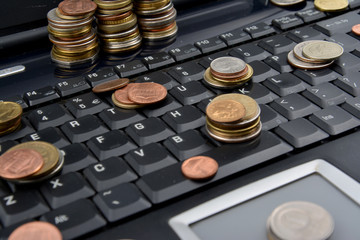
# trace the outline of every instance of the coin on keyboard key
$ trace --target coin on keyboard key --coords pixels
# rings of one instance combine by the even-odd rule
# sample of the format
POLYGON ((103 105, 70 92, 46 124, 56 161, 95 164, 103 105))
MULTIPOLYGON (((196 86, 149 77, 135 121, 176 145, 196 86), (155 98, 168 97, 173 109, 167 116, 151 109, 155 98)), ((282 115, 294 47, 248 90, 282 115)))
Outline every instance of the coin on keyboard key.
POLYGON ((349 4, 348 0, 314 0, 314 4, 317 9, 324 12, 333 12, 345 10, 348 6, 349 4))
POLYGON ((220 78, 228 78, 226 77, 234 78, 236 77, 243 72, 246 68, 246 63, 242 60, 238 58, 234 57, 219 57, 221 58, 217 58, 211 62, 210 66, 211 72, 214 75, 220 78))
POLYGON ((316 41, 310 43, 303 47, 303 55, 308 58, 316 60, 330 61, 340 57, 343 53, 344 51, 343 47, 338 44, 333 42, 321 41, 316 41))
POLYGON ((10 235, 8 239, 11 240, 22 240, 24 239, 29 240, 63 240, 62 235, 59 229, 51 223, 39 221, 35 221, 33 222, 25 223, 14 230, 10 235))
POLYGON ((22 107, 18 104, 14 102, 0 102, 0 135, 10 132, 10 130, 14 130, 15 129, 20 125, 21 121, 22 112, 22 107))
POLYGON ((17 179, 27 177, 32 175, 40 170, 44 164, 44 160, 41 154, 35 150, 29 149, 18 149, 9 151, 0 156, 0 176, 6 179, 17 179))
POLYGON ((328 62, 330 61, 317 60, 313 60, 315 59, 308 58, 303 55, 303 48, 307 45, 311 43, 318 42, 323 42, 319 40, 312 40, 310 41, 305 41, 300 43, 295 46, 293 50, 295 57, 302 61, 312 63, 320 63, 328 62))
POLYGON ((313 63, 302 61, 295 57, 294 52, 293 50, 289 52, 287 58, 288 62, 294 67, 302 69, 315 70, 325 68, 331 65, 334 61, 323 63, 321 64, 317 63, 313 63))
POLYGON ((332 217, 329 212, 319 205, 310 202, 300 201, 293 201, 291 202, 287 202, 279 206, 272 212, 267 221, 267 227, 268 239, 275 240, 273 239, 292 240, 308 240, 317 239, 326 240, 331 236, 334 230, 334 222, 332 217))
POLYGON ((96 93, 100 93, 110 91, 116 90, 121 88, 125 86, 129 83, 129 79, 127 78, 122 78, 113 80, 103 83, 102 83, 93 87, 92 91, 96 93))
POLYGON ((279 6, 290 6, 295 5, 306 1, 304 0, 271 0, 272 3, 279 6))
POLYGON ((246 114, 246 110, 243 104, 237 101, 231 100, 227 100, 217 101, 212 104, 209 104, 207 108, 206 109, 206 113, 209 118, 213 121, 225 123, 228 123, 240 121, 245 115, 246 114))
POLYGON ((151 104, 159 102, 165 99, 167 95, 167 89, 162 85, 157 83, 149 82, 147 83, 136 83, 129 89, 128 94, 128 98, 132 101, 138 104, 151 104))
POLYGON ((95 11, 97 7, 96 3, 95 3, 90 0, 67 0, 60 2, 60 3, 58 7, 62 14, 73 16, 85 15, 87 14, 95 11))
POLYGON ((190 179, 195 180, 202 180, 207 179, 213 177, 216 173, 218 169, 218 163, 212 158, 205 156, 196 156, 188 159, 183 162, 181 166, 181 170, 184 176, 190 179))
POLYGON ((352 28, 352 32, 357 35, 360 36, 360 24, 356 24, 358 25, 354 25, 352 28))

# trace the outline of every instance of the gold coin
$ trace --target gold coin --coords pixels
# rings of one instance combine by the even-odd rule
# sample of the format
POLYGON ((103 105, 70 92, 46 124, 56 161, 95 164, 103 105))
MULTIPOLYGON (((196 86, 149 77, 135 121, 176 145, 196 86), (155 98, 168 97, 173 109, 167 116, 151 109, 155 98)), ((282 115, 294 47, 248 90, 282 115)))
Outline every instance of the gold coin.
POLYGON ((328 12, 333 12, 345 10, 348 6, 349 4, 348 0, 314 0, 314 4, 317 9, 321 11, 328 12))
POLYGON ((325 61, 330 61, 335 59, 339 57, 343 54, 344 50, 339 44, 331 42, 323 41, 316 41, 308 44, 304 46, 303 51, 303 55, 308 58, 316 60, 325 61))
POLYGON ((242 134, 238 135, 230 134, 223 134, 209 128, 207 124, 206 126, 206 130, 208 134, 216 140, 221 142, 230 143, 239 143, 251 140, 255 138, 260 135, 262 127, 261 121, 253 130, 244 135, 242 134))
POLYGON ((7 102, 0 102, 0 127, 5 125, 8 126, 13 124, 18 121, 22 114, 23 110, 21 106, 17 103, 13 102, 9 102, 5 101, 7 102))
POLYGON ((105 9, 109 10, 118 9, 122 8, 130 4, 131 4, 132 1, 130 0, 126 0, 108 1, 94 0, 94 1, 98 6, 98 12, 100 7, 100 9, 105 9))
POLYGON ((0 136, 2 136, 12 132, 14 132, 21 128, 21 117, 18 122, 16 122, 13 126, 9 127, 4 130, 0 130, 0 136))
POLYGON ((245 107, 240 102, 232 100, 222 100, 220 101, 210 102, 206 109, 206 113, 209 118, 213 121, 218 122, 223 122, 228 123, 240 121, 245 115, 246 113, 245 107))
POLYGON ((236 129, 233 129, 229 130, 220 128, 215 126, 207 119, 207 125, 211 127, 211 129, 213 129, 219 132, 232 135, 235 134, 245 134, 255 128, 260 122, 260 117, 258 117, 254 123, 253 122, 251 126, 244 128, 245 127, 240 127, 236 129))
POLYGON ((37 172, 30 177, 28 178, 35 178, 40 177, 47 174, 49 172, 53 170, 56 166, 59 160, 59 152, 57 148, 53 145, 49 143, 40 141, 34 141, 30 142, 27 142, 19 144, 9 149, 8 151, 18 149, 32 149, 40 153, 44 160, 44 164, 42 168, 37 172))

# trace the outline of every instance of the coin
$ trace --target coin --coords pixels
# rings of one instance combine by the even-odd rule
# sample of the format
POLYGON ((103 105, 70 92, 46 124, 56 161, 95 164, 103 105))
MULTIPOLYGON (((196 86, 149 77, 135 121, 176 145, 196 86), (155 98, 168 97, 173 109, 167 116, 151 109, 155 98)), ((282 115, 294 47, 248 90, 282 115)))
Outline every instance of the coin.
POLYGON ((344 50, 343 47, 338 44, 333 42, 321 41, 316 41, 308 44, 304 46, 303 51, 303 55, 308 58, 316 60, 328 61, 333 60, 339 57, 343 54, 344 50))
POLYGON ((234 57, 219 57, 221 58, 217 58, 211 62, 210 66, 212 74, 221 77, 223 76, 226 77, 230 76, 231 77, 239 75, 246 67, 246 63, 242 60, 238 58, 234 57))
POLYGON ((23 111, 21 106, 18 104, 14 102, 10 102, 4 101, 6 102, 0 102, 0 129, 4 128, 1 126, 5 126, 7 127, 12 125, 20 119, 23 111))
POLYGON ((357 35, 360 36, 360 24, 356 24, 358 25, 354 25, 352 28, 352 32, 357 35))
POLYGON ((312 63, 321 63, 328 62, 330 61, 313 60, 315 59, 308 58, 303 55, 303 48, 307 45, 311 43, 318 42, 323 42, 319 40, 310 40, 312 41, 308 41, 302 42, 296 45, 293 50, 295 57, 302 61, 312 63))
POLYGON ((135 83, 130 83, 123 88, 119 89, 114 92, 114 96, 117 101, 121 103, 127 105, 131 105, 136 103, 132 101, 128 98, 128 92, 130 88, 134 86, 135 83))
POLYGON ((234 122, 240 121, 245 115, 246 111, 244 105, 237 101, 232 100, 228 99, 230 100, 224 100, 212 102, 207 106, 206 111, 207 116, 213 121, 225 123, 234 122))
POLYGON ((329 62, 325 63, 322 64, 305 62, 300 60, 295 57, 293 50, 289 52, 287 59, 290 64, 291 65, 298 68, 305 69, 313 69, 311 70, 321 69, 330 66, 334 61, 329 62))
POLYGON ((11 240, 25 240, 23 239, 30 240, 62 240, 62 235, 59 229, 55 226, 54 225, 47 222, 38 221, 34 221, 34 222, 25 223, 14 230, 10 235, 8 239, 11 240))
POLYGON ((95 3, 90 0, 67 0, 60 2, 60 3, 58 7, 62 14, 73 16, 85 15, 87 14, 95 11, 97 7, 96 3, 95 3))
POLYGON ((31 149, 16 149, 18 150, 13 150, 5 152, 0 158, 0 176, 7 179, 15 179, 27 177, 39 171, 44 164, 44 160, 39 152, 31 149))
POLYGON ((117 79, 102 83, 93 87, 92 91, 96 93, 100 93, 115 90, 121 88, 125 86, 129 83, 129 79, 127 78, 120 78, 118 79, 117 79))
POLYGON ((321 11, 328 12, 333 12, 345 10, 348 6, 349 4, 348 0, 314 0, 314 3, 315 7, 321 11))
POLYGON ((306 1, 304 0, 271 0, 272 3, 279 6, 290 6, 295 5, 306 1))
POLYGON ((218 169, 218 163, 213 158, 205 156, 196 156, 188 159, 183 162, 181 166, 181 170, 184 176, 192 180, 202 180, 207 179, 213 177, 216 173, 218 169))
POLYGON ((275 209, 274 210, 269 217, 267 222, 268 234, 276 239, 308 240, 313 239, 328 239, 332 234, 334 230, 334 222, 329 212, 319 205, 310 202, 300 201, 293 201, 282 204, 275 209))
POLYGON ((149 104, 156 103, 165 99, 167 95, 167 89, 162 85, 157 83, 149 82, 145 82, 147 83, 142 83, 134 84, 128 91, 128 98, 132 101, 138 104, 149 104))

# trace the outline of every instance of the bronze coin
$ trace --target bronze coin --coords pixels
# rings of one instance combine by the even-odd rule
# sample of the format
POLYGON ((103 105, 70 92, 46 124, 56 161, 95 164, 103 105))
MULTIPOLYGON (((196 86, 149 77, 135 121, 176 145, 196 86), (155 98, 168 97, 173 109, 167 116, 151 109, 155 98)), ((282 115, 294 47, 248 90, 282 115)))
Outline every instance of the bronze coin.
POLYGON ((181 170, 184 176, 190 179, 195 180, 202 180, 207 179, 213 177, 216 173, 218 169, 218 163, 212 158, 205 156, 194 156, 184 161, 181 166, 181 170))
POLYGON ((96 10, 97 6, 97 4, 90 0, 63 0, 58 6, 58 7, 62 14, 67 15, 74 16, 78 16, 85 15, 96 10))
POLYGON ((123 88, 119 89, 114 92, 114 96, 116 100, 122 104, 131 105, 135 104, 135 102, 134 102, 128 98, 128 91, 136 84, 134 83, 130 83, 123 88))
POLYGON ((245 115, 246 114, 246 110, 243 104, 237 101, 228 99, 229 100, 223 100, 212 102, 207 106, 206 111, 207 116, 213 121, 217 122, 228 123, 240 121, 245 115))
POLYGON ((98 85, 93 88, 92 91, 95 93, 100 93, 104 92, 111 91, 121 88, 125 86, 129 83, 129 79, 127 78, 119 78, 121 79, 112 80, 98 85))
POLYGON ((28 240, 63 240, 62 235, 60 231, 57 227, 52 224, 51 224, 47 222, 35 221, 34 222, 30 222, 22 225, 15 229, 11 234, 8 239, 11 240, 21 240, 25 239, 28 240))
POLYGON ((138 104, 149 104, 156 103, 166 98, 167 94, 167 89, 163 86, 162 85, 157 83, 150 82, 148 83, 139 83, 134 85, 129 89, 128 94, 128 98, 132 101, 138 104))
POLYGON ((357 35, 360 36, 360 24, 356 24, 358 25, 354 25, 352 28, 352 32, 357 35))
POLYGON ((30 176, 37 172, 43 167, 44 163, 44 159, 40 153, 32 149, 15 149, 17 150, 6 151, 0 158, 0 176, 7 179, 18 179, 30 176))

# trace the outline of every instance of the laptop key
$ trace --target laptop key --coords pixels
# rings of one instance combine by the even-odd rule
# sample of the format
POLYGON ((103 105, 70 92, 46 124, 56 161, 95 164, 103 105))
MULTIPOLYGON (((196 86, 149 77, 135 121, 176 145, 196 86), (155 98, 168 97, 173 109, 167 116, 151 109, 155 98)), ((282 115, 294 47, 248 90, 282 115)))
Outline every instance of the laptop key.
POLYGON ((344 104, 343 103, 342 108, 349 112, 356 117, 360 119, 360 97, 356 97, 354 98, 348 98, 344 104))
POLYGON ((200 59, 199 64, 205 68, 208 69, 206 68, 210 67, 211 62, 217 58, 218 58, 222 57, 227 56, 228 51, 219 51, 221 52, 217 52, 204 57, 200 59))
POLYGON ((28 105, 20 95, 14 95, 16 96, 7 97, 0 99, 0 102, 7 101, 18 103, 23 109, 24 110, 25 110, 29 107, 28 105))
POLYGON ((122 159, 118 157, 112 157, 102 161, 99 163, 95 163, 86 168, 83 172, 87 179, 94 188, 99 192, 115 186, 122 183, 129 182, 136 180, 138 177, 122 159))
POLYGON ((109 81, 118 79, 119 77, 115 72, 112 67, 105 67, 107 68, 103 68, 93 73, 87 74, 85 77, 90 83, 92 87, 94 87, 99 84, 109 81))
POLYGON ((320 108, 305 98, 298 94, 294 93, 278 99, 275 99, 273 103, 270 104, 271 107, 281 114, 287 118, 291 120, 298 118, 307 116, 319 110, 320 110, 320 108))
POLYGON ((142 211, 151 207, 151 203, 147 200, 134 184, 130 183, 124 183, 104 191, 97 194, 93 199, 97 206, 105 216, 108 221, 113 222, 142 211))
POLYGON ((326 15, 325 13, 318 10, 314 8, 310 8, 310 9, 301 10, 296 13, 295 15, 299 17, 306 23, 307 23, 319 20, 326 17, 326 15))
POLYGON ((168 74, 182 84, 191 81, 201 80, 203 77, 205 70, 202 66, 193 61, 194 62, 189 62, 178 65, 175 67, 173 67, 168 70, 168 74))
POLYGON ((319 85, 308 88, 307 90, 303 92, 303 95, 310 100, 319 106, 323 108, 333 105, 338 105, 346 101, 346 98, 349 97, 345 92, 341 90, 337 87, 330 83, 324 83, 319 85))
POLYGON ((119 130, 113 130, 108 132, 107 132, 97 136, 93 137, 89 140, 86 143, 88 147, 100 161, 114 156, 119 156, 128 152, 128 151, 136 148, 136 145, 130 141, 124 133, 119 130))
POLYGON ((360 0, 349 0, 349 7, 352 9, 354 9, 360 6, 360 0))
POLYGON ((198 131, 191 129, 186 131, 170 137, 165 140, 164 144, 174 156, 181 161, 185 160, 190 157, 194 156, 199 155, 211 149, 209 143, 200 135, 198 131))
POLYGON ((356 71, 360 69, 360 58, 350 53, 344 52, 334 63, 332 66, 332 67, 334 70, 342 75, 344 75, 352 71, 356 71))
POLYGON ((288 52, 292 50, 295 46, 297 44, 291 40, 283 35, 277 35, 270 37, 260 41, 258 45, 259 46, 263 48, 269 52, 273 54, 278 54, 284 52, 288 52))
POLYGON ((256 83, 258 83, 264 81, 266 78, 274 76, 279 74, 279 72, 275 70, 268 65, 261 61, 254 61, 249 63, 252 67, 254 69, 254 73, 252 77, 252 81, 256 83))
POLYGON ((345 52, 350 52, 354 50, 358 47, 360 46, 359 42, 360 41, 356 39, 347 34, 341 33, 339 33, 325 39, 327 41, 336 43, 343 47, 345 52))
POLYGON ((287 119, 275 111, 267 105, 261 104, 259 105, 261 110, 260 117, 262 124, 262 130, 267 130, 267 131, 272 129, 283 123, 288 121, 287 119))
POLYGON ((299 28, 289 31, 286 36, 294 41, 298 43, 301 42, 311 40, 321 40, 326 38, 327 36, 320 32, 316 30, 311 27, 307 26, 299 28))
POLYGON ((31 126, 30 124, 26 119, 22 118, 21 123, 21 125, 19 129, 18 129, 14 132, 7 134, 3 136, 0 136, 0 142, 3 142, 9 140, 14 140, 19 139, 27 135, 28 134, 32 133, 35 131, 31 126))
POLYGON ((243 29, 244 31, 251 35, 252 38, 258 38, 275 33, 277 32, 270 26, 265 23, 261 22, 262 23, 253 24, 248 26, 243 29))
POLYGON ((264 104, 272 102, 275 99, 279 97, 267 88, 262 85, 263 84, 258 83, 254 83, 247 89, 245 85, 245 87, 239 87, 241 88, 235 90, 234 92, 239 93, 250 96, 251 97, 259 104, 264 104))
POLYGON ((201 54, 200 50, 195 47, 195 46, 191 44, 189 44, 173 49, 170 50, 169 53, 176 61, 181 61, 185 60, 201 55, 201 54))
POLYGON ((107 103, 103 102, 100 98, 95 95, 95 94, 91 92, 75 97, 71 98, 67 101, 65 105, 72 114, 76 117, 81 117, 89 114, 93 114, 101 112, 104 109, 109 107, 107 103))
POLYGON ((89 89, 91 88, 89 84, 87 82, 84 77, 77 77, 75 78, 74 78, 63 80, 55 85, 55 88, 59 94, 63 97, 78 93, 89 89))
POLYGON ((197 103, 204 99, 214 96, 214 93, 211 92, 206 88, 199 82, 195 81, 191 81, 180 86, 178 86, 170 90, 170 94, 176 98, 181 104, 185 105, 189 105, 197 103))
POLYGON ((70 173, 64 174, 58 177, 46 181, 42 184, 40 189, 42 194, 53 209, 60 207, 80 199, 88 198, 96 193, 94 191, 80 174, 76 172, 72 172, 70 173))
POLYGON ((90 153, 88 149, 82 144, 78 143, 75 143, 61 148, 61 150, 64 155, 64 164, 62 169, 62 173, 65 174, 65 173, 77 171, 83 169, 87 167, 91 164, 96 163, 97 161, 90 153))
POLYGON ((28 102, 29 106, 33 106, 44 103, 54 100, 59 99, 60 97, 56 91, 51 87, 49 86, 47 86, 42 88, 26 92, 24 95, 24 99, 28 102))
POLYGON ((64 239, 72 239, 80 236, 102 227, 107 223, 100 214, 94 205, 90 200, 86 199, 82 199, 77 201, 56 209, 43 215, 39 220, 49 222, 56 226, 61 232, 64 239))
POLYGON ((275 129, 275 133, 284 139, 292 145, 297 148, 305 147, 306 146, 324 139, 328 137, 329 135, 317 127, 309 121, 303 118, 299 118, 282 124, 275 129))
POLYGON ((193 106, 189 105, 187 105, 180 108, 167 112, 162 118, 172 129, 178 133, 183 132, 190 129, 194 129, 203 126, 205 123, 205 116, 198 109, 193 106))
POLYGON ((335 35, 337 33, 344 33, 351 32, 351 28, 355 25, 359 23, 360 17, 357 13, 357 12, 353 11, 355 12, 350 12, 336 17, 325 20, 318 22, 314 25, 314 28, 320 31, 329 36, 335 35))
POLYGON ((338 106, 331 106, 315 113, 309 117, 309 120, 331 135, 336 135, 342 133, 346 131, 354 128, 360 125, 360 120, 356 118, 346 111, 338 106))
POLYGON ((36 129, 40 130, 49 127, 53 127, 61 125, 67 121, 74 119, 63 107, 58 104, 50 104, 52 105, 44 106, 32 111, 29 113, 28 118, 32 124, 36 129))
POLYGON ((336 79, 341 75, 334 71, 329 68, 324 68, 326 69, 314 70, 307 70, 297 69, 292 73, 295 75, 311 85, 317 85, 335 80, 336 79))
POLYGON ((129 151, 129 153, 124 156, 125 159, 137 173, 141 176, 168 166, 177 162, 173 157, 163 146, 158 143, 151 143, 149 144, 137 149, 129 151))
POLYGON ((284 31, 294 27, 296 27, 303 24, 304 23, 302 19, 299 17, 293 14, 278 18, 272 20, 272 25, 284 31))
POLYGON ((174 134, 174 132, 167 127, 160 119, 152 117, 151 117, 142 121, 129 125, 125 130, 128 135, 140 146, 143 146, 153 142, 157 142, 161 141, 174 134))
POLYGON ((354 96, 360 96, 360 89, 359 72, 355 71, 353 72, 351 72, 343 76, 340 76, 336 81, 335 79, 334 84, 348 93, 354 96))
POLYGON ((13 224, 29 219, 37 217, 49 211, 49 209, 45 202, 42 198, 37 190, 31 189, 33 190, 26 190, 18 191, 14 193, 2 197, 0 203, 0 218, 3 226, 7 227, 13 224))
POLYGON ((94 136, 102 134, 108 131, 108 129, 104 126, 102 124, 99 120, 99 119, 92 115, 87 115, 85 116, 72 121, 70 121, 61 126, 61 129, 64 133, 70 140, 72 143, 79 142, 83 142, 89 139, 94 136))
POLYGON ((135 110, 131 110, 123 109, 116 107, 112 108, 109 108, 102 111, 99 115, 99 116, 104 123, 112 130, 125 128, 126 127, 130 124, 145 119, 145 117, 135 110))
POLYGON ((122 77, 129 77, 146 72, 148 70, 144 63, 143 63, 139 60, 134 60, 132 61, 120 64, 115 66, 115 70, 121 78, 122 77))
POLYGON ((244 61, 248 63, 257 60, 263 60, 269 56, 271 55, 271 54, 262 48, 253 43, 249 43, 249 44, 242 45, 238 47, 233 48, 229 53, 229 55, 243 59, 244 61))
POLYGON ((243 31, 244 30, 239 28, 228 32, 226 32, 224 33, 219 36, 228 46, 230 46, 248 41, 249 40, 251 40, 251 38, 249 34, 243 31))
POLYGON ((43 141, 48 142, 56 146, 56 147, 61 148, 70 144, 68 140, 63 136, 59 129, 53 127, 50 127, 43 129, 25 136, 22 140, 22 142, 31 141, 43 141))
POLYGON ((0 145, 0 155, 1 155, 7 151, 9 149, 14 146, 18 144, 16 141, 12 140, 6 140, 8 141, 1 142, 0 145))
POLYGON ((290 73, 284 73, 268 78, 265 82, 264 80, 263 84, 272 91, 281 96, 285 96, 292 93, 295 93, 304 91, 308 85, 303 82, 302 80, 290 73))
POLYGON ((145 108, 144 108, 142 112, 148 117, 158 117, 164 114, 169 111, 171 111, 182 106, 179 102, 174 99, 171 95, 167 95, 167 97, 162 101, 158 103, 150 105, 145 108))
POLYGON ((277 55, 271 56, 270 56, 264 60, 264 62, 277 71, 281 73, 288 72, 292 72, 294 69, 288 62, 287 60, 288 52, 284 52, 277 55))
POLYGON ((138 77, 135 82, 137 83, 148 82, 154 82, 162 85, 168 90, 172 89, 175 85, 176 86, 180 84, 171 77, 169 75, 162 71, 157 71, 152 73, 138 77))
POLYGON ((218 37, 212 37, 210 38, 201 40, 194 43, 195 46, 200 49, 202 53, 207 53, 222 49, 226 47, 227 46, 224 41, 223 41, 218 37))
POLYGON ((165 52, 159 52, 151 55, 147 56, 143 58, 143 61, 147 67, 147 68, 151 70, 174 63, 175 61, 170 55, 165 52))

